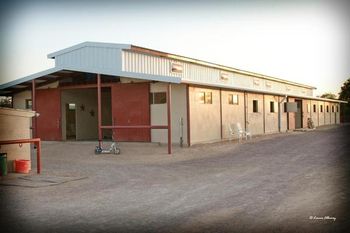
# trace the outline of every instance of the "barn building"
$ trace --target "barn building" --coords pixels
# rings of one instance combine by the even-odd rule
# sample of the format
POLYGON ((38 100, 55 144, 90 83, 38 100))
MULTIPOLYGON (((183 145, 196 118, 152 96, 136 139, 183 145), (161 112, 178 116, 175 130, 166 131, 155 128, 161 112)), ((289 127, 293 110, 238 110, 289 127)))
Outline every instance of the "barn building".
MULTIPOLYGON (((229 139, 228 124, 240 123, 244 129, 248 130, 254 135, 282 132, 307 127, 307 119, 311 118, 316 126, 340 123, 340 101, 313 97, 314 87, 264 75, 195 59, 127 44, 118 44, 86 42, 49 54, 47 58, 55 60, 55 67, 5 84, 0 86, 0 96, 12 96, 14 109, 32 109, 40 114, 33 122, 33 136, 46 140, 98 140, 111 139, 113 130, 117 141, 155 142, 190 145, 229 139)), ((168 144, 169 154, 172 144, 168 144)))

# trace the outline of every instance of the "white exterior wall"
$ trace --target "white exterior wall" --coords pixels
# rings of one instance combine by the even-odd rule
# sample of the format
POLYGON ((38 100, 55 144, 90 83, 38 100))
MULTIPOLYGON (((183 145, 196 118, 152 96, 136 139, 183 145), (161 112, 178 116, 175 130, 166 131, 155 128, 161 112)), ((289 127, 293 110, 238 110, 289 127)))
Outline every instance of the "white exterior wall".
POLYGON ((247 116, 247 128, 252 134, 253 135, 259 135, 264 133, 263 118, 263 95, 259 94, 248 93, 247 96, 247 107, 248 111, 247 116), (258 112, 253 112, 253 100, 258 100, 258 112))
MULTIPOLYGON (((176 144, 180 143, 181 130, 180 123, 180 118, 184 119, 183 120, 182 136, 184 145, 187 145, 187 124, 186 89, 186 85, 182 84, 171 84, 171 93, 172 103, 171 109, 172 115, 171 114, 172 134, 172 143, 176 144)), ((167 103, 163 104, 150 104, 151 120, 151 125, 167 125, 167 103)), ((167 143, 167 129, 151 129, 151 141, 156 142, 167 143)), ((150 83, 150 92, 167 92, 167 88, 168 84, 164 83, 150 83)))
MULTIPOLYGON (((233 124, 240 123, 243 129, 244 129, 245 124, 244 113, 244 92, 238 92, 232 91, 222 90, 221 97, 222 95, 222 125, 223 139, 227 139, 231 137, 229 133, 229 124, 233 124), (238 95, 238 105, 234 104, 233 105, 229 104, 228 105, 228 100, 229 94, 238 95)), ((232 137, 237 139, 237 136, 232 137)))
POLYGON ((279 129, 278 128, 278 96, 266 95, 264 95, 265 103, 265 132, 266 134, 273 133, 277 133, 279 129), (274 112, 270 112, 270 103, 271 101, 274 102, 274 112))
POLYGON ((190 86, 189 89, 190 106, 190 110, 191 144, 201 143, 208 142, 213 142, 221 140, 220 109, 220 92, 218 89, 214 89, 195 87, 190 86), (203 91, 208 92, 212 92, 212 104, 205 104, 199 103, 199 98, 198 93, 203 91))
POLYGON ((31 91, 25 91, 21 92, 13 96, 13 108, 18 109, 27 109, 24 107, 26 107, 25 105, 26 99, 30 99, 32 98, 31 95, 31 91))
POLYGON ((331 109, 330 104, 329 102, 325 102, 325 125, 327 125, 331 124, 331 109), (328 107, 328 113, 327 110, 327 105, 328 107))
POLYGON ((288 113, 284 112, 284 104, 287 100, 282 97, 281 96, 279 97, 278 98, 280 104, 281 118, 281 132, 286 132, 288 128, 287 127, 287 114, 288 113), (281 101, 283 101, 283 100, 284 99, 284 102, 281 101))
POLYGON ((318 114, 319 122, 319 126, 321 126, 325 124, 325 106, 323 101, 318 101, 318 109, 319 113, 318 114), (323 106, 322 109, 323 107, 323 112, 320 111, 322 105, 323 106))

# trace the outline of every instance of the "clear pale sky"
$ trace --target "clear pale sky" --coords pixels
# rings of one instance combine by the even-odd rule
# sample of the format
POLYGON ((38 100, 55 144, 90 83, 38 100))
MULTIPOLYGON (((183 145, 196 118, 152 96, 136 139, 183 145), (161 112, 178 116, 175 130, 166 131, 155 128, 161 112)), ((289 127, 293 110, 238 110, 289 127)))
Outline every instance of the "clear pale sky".
POLYGON ((53 61, 46 58, 47 54, 84 41, 93 41, 117 43, 128 43, 221 64, 315 86, 317 95, 327 92, 338 93, 343 82, 350 77, 350 57, 349 44, 350 38, 347 22, 350 22, 350 9, 346 1, 210 1, 84 1, 75 0, 71 1, 18 1, 0 2, 0 14, 1 84, 54 66, 53 61))

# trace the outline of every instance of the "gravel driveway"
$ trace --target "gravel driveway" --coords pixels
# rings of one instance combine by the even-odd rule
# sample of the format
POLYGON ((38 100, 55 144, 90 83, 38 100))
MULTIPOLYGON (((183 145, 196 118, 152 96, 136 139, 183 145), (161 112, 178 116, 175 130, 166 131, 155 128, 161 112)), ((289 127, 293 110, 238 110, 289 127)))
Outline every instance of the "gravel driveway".
POLYGON ((122 155, 93 155, 95 142, 43 142, 43 176, 58 177, 86 177, 61 184, 34 188, 0 185, 1 217, 1 232, 344 232, 349 223, 349 180, 350 124, 338 127, 329 127, 310 132, 298 132, 260 137, 244 143, 230 142, 194 146, 190 148, 182 148, 174 147, 174 155, 166 155, 166 145, 131 143, 121 143, 122 155))

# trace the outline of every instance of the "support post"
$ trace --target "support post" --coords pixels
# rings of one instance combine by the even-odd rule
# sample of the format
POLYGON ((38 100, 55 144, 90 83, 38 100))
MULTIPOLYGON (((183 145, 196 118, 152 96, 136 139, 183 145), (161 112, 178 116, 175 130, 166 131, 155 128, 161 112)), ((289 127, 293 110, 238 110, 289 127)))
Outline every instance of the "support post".
POLYGON ((191 145, 191 135, 190 118, 190 96, 189 91, 190 93, 189 87, 191 87, 187 84, 186 88, 186 92, 187 108, 187 143, 189 148, 191 145))
POLYGON ((222 91, 220 87, 219 91, 220 95, 219 94, 220 98, 220 135, 222 141, 223 138, 223 133, 222 118, 222 91))
POLYGON ((265 96, 263 93, 263 129, 264 135, 266 132, 266 119, 265 104, 265 96))
MULTIPOLYGON (((32 82, 32 94, 31 92, 32 96, 31 96, 32 98, 32 111, 36 111, 36 88, 35 79, 33 79, 32 82)), ((36 115, 35 115, 32 121, 32 138, 36 138, 37 128, 37 120, 36 115)))
POLYGON ((172 152, 172 146, 171 129, 171 85, 169 82, 167 92, 167 116, 168 134, 168 154, 171 154, 172 152))
POLYGON ((40 174, 41 172, 41 142, 40 140, 36 143, 37 145, 37 173, 40 174))
POLYGON ((102 145, 102 130, 101 125, 102 125, 101 121, 102 117, 101 108, 101 78, 100 74, 97 74, 97 95, 98 101, 97 99, 98 111, 98 135, 99 147, 103 146, 102 145))
POLYGON ((245 131, 247 131, 247 95, 246 97, 247 93, 245 91, 244 93, 244 123, 245 131))

